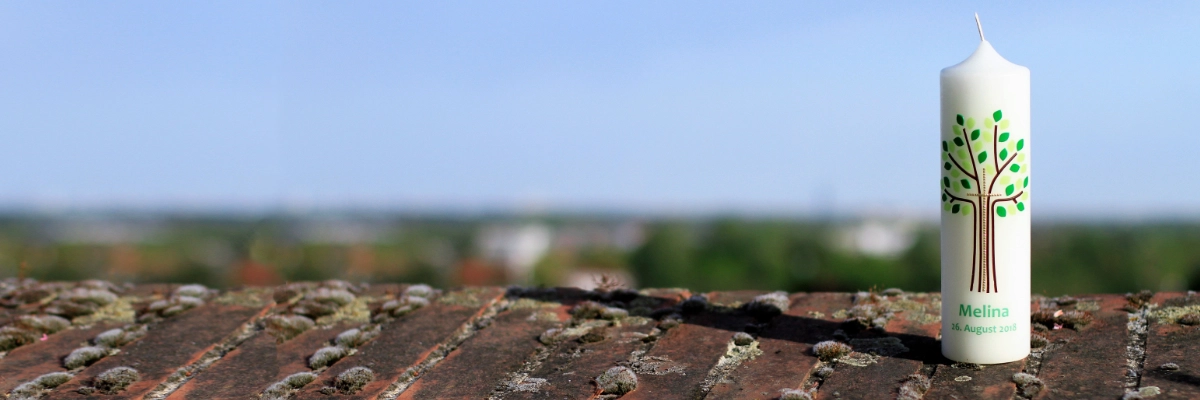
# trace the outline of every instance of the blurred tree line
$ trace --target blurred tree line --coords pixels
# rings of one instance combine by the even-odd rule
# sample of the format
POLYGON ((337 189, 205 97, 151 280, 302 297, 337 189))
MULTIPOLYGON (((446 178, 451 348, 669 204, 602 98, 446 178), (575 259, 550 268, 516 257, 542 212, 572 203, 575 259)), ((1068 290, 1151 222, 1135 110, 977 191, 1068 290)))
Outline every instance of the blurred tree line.
MULTIPOLYGON (((905 230, 905 247, 885 255, 856 251, 839 242, 859 222, 737 218, 636 220, 640 239, 631 245, 617 246, 562 238, 572 225, 627 226, 631 219, 558 216, 552 218, 474 217, 407 217, 368 215, 333 224, 296 217, 233 218, 199 217, 114 218, 79 225, 70 217, 0 216, 0 277, 24 275, 44 280, 72 280, 95 278, 139 282, 195 282, 218 287, 334 278, 375 282, 425 282, 444 287, 465 284, 515 284, 552 286, 568 283, 579 270, 617 272, 631 277, 638 287, 685 287, 695 290, 725 290, 850 291, 895 287, 917 291, 939 291, 939 238, 936 224, 916 223, 905 230), (505 274, 505 266, 497 265, 480 250, 479 238, 485 225, 539 223, 557 234, 525 278, 505 274)), ((1200 289, 1200 223, 1036 223, 1032 236, 1033 292, 1048 295, 1130 291, 1200 289)))
POLYGON ((935 229, 923 228, 914 233, 915 240, 909 249, 894 257, 883 258, 859 255, 839 249, 831 244, 831 237, 834 229, 832 225, 724 219, 710 223, 700 223, 679 221, 658 223, 651 227, 645 243, 630 255, 630 266, 639 283, 645 286, 678 286, 701 290, 724 290, 747 289, 799 291, 835 291, 895 287, 918 291, 939 291, 938 237, 935 229))
MULTIPOLYGON (((879 289, 894 287, 917 291, 938 291, 940 286, 939 234, 936 225, 928 224, 916 230, 912 246, 894 257, 877 257, 844 250, 832 245, 838 225, 736 220, 731 219, 705 223, 678 221, 656 223, 650 228, 646 242, 630 255, 629 267, 643 286, 679 286, 702 290, 754 289, 800 291, 837 291, 879 289)), ((1143 290, 1200 290, 1200 224, 1169 223, 1136 224, 1036 223, 1032 233, 1032 291, 1048 295, 1086 293, 1116 293, 1143 290)))

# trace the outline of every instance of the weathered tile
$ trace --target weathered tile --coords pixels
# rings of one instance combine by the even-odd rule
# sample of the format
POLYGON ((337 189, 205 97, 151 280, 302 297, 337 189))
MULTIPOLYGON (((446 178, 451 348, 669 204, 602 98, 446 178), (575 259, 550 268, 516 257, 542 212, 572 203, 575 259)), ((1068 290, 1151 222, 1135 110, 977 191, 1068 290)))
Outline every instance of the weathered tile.
POLYGON ((733 334, 743 331, 748 324, 756 321, 751 317, 731 313, 704 312, 687 317, 683 324, 669 330, 664 337, 658 340, 644 356, 640 368, 636 368, 639 381, 637 389, 621 397, 628 400, 645 399, 689 399, 698 396, 708 373, 725 353, 733 334), (655 371, 646 373, 638 371, 655 371))
MULTIPOLYGON (((1143 374, 1140 383, 1141 388, 1152 386, 1160 388, 1161 394, 1155 399, 1200 399, 1200 326, 1189 326, 1167 321, 1160 321, 1150 318, 1143 374)), ((1200 305, 1200 296, 1188 296, 1178 293, 1157 295, 1153 301, 1161 309, 1169 307, 1195 307, 1200 305)))
POLYGON ((835 367, 835 372, 823 382, 817 394, 817 399, 850 398, 872 399, 895 398, 902 382, 910 375, 920 372, 922 365, 920 361, 885 356, 879 358, 876 362, 863 366, 856 366, 843 363, 838 363, 835 367))
MULTIPOLYGON (((647 289, 639 292, 599 293, 567 288, 511 290, 514 301, 521 298, 562 304, 548 308, 515 307, 494 316, 491 325, 478 330, 437 363, 427 357, 506 290, 496 287, 446 292, 449 298, 383 325, 380 336, 321 373, 297 398, 375 398, 414 365, 433 365, 401 394, 402 398, 485 398, 513 372, 528 371, 528 379, 506 389, 505 398, 589 398, 597 392, 593 379, 611 366, 626 365, 639 371, 639 387, 623 398, 673 399, 698 397, 711 385, 707 399, 775 398, 781 388, 799 388, 819 363, 810 350, 819 341, 833 339, 849 342, 855 349, 887 353, 880 357, 862 357, 835 364, 835 372, 820 383, 817 398, 893 398, 904 379, 914 373, 933 374, 927 399, 1012 398, 1016 389, 1011 375, 1026 368, 1025 362, 978 367, 953 365, 941 357, 936 338, 938 326, 935 294, 887 296, 892 313, 883 331, 874 331, 836 317, 835 312, 852 307, 852 293, 797 294, 790 296, 790 308, 783 315, 759 320, 736 309, 764 291, 709 292, 712 310, 686 315, 686 322, 666 332, 658 341, 642 340, 658 322, 600 327, 603 339, 567 340, 545 346, 536 339, 545 329, 565 323, 570 306, 589 299, 625 308, 637 315, 665 316, 692 293, 682 289, 647 289), (354 396, 319 394, 336 375, 358 365, 371 368, 378 378, 354 396), (726 352, 732 335, 745 330, 755 335, 760 354, 733 367, 713 368, 726 352)), ((1081 331, 1065 328, 1042 333, 1052 342, 1037 371, 1045 386, 1036 398, 1119 398, 1129 382, 1138 382, 1140 388, 1156 387, 1162 392, 1157 398, 1200 398, 1200 364, 1192 356, 1200 353, 1200 327, 1150 319, 1144 344, 1145 356, 1140 378, 1127 376, 1139 359, 1136 351, 1127 354, 1131 340, 1126 300, 1122 295, 1080 296, 1076 305, 1063 306, 1091 312, 1095 321, 1081 331)), ((196 362, 266 309, 239 305, 235 299, 222 305, 214 302, 150 325, 146 336, 88 368, 45 398, 140 398, 177 371, 196 362), (114 366, 132 366, 140 371, 143 379, 117 396, 85 396, 75 392, 95 375, 114 366)), ((343 323, 329 329, 314 329, 282 344, 263 332, 251 337, 170 394, 172 399, 249 398, 290 374, 308 370, 307 358, 339 333, 359 323, 343 323)), ((10 352, 0 360, 0 393, 47 372, 62 371, 61 358, 100 332, 123 324, 104 322, 91 327, 69 329, 10 352)), ((139 300, 134 309, 144 309, 146 301, 167 295, 180 285, 146 284, 122 287, 121 296, 139 300)), ((362 287, 359 296, 390 297, 403 290, 404 284, 376 284, 362 287)), ((1200 304, 1179 293, 1164 293, 1152 298, 1159 308, 1200 304)), ((38 310, 38 304, 0 308, 0 325, 17 315, 38 310)), ((51 290, 73 287, 76 283, 47 283, 51 290)), ((378 300, 368 306, 376 311, 378 300)))
POLYGON ((947 363, 940 353, 940 346, 936 336, 940 326, 940 305, 936 297, 925 294, 910 294, 884 296, 872 294, 866 300, 858 299, 859 304, 870 304, 876 309, 892 314, 884 326, 884 332, 869 330, 853 321, 844 323, 848 336, 842 339, 854 349, 855 355, 835 364, 833 374, 823 380, 817 393, 817 398, 880 398, 895 397, 902 383, 911 375, 925 373, 924 366, 947 363))
POLYGON ((508 373, 517 371, 541 344, 537 340, 538 336, 549 328, 561 325, 559 321, 549 321, 537 318, 538 309, 507 310, 496 316, 490 326, 486 327, 464 342, 458 348, 421 377, 401 395, 400 399, 485 398, 492 392, 508 373))
POLYGON ((832 337, 833 332, 841 325, 831 315, 834 311, 850 307, 852 303, 852 296, 840 293, 792 294, 790 308, 784 315, 777 317, 758 335, 759 347, 763 354, 742 364, 726 380, 715 385, 707 399, 772 398, 779 395, 780 389, 800 387, 819 361, 810 351, 814 344, 832 337))
POLYGON ((545 379, 545 383, 536 387, 536 391, 532 390, 514 393, 504 398, 519 399, 542 399, 589 398, 596 389, 593 380, 608 369, 628 360, 633 352, 647 346, 641 339, 655 328, 655 322, 640 325, 625 325, 618 327, 603 328, 605 339, 599 342, 585 343, 578 339, 567 340, 556 346, 553 352, 530 377, 536 379, 545 379))
POLYGON ((1025 366, 1025 360, 1003 364, 980 366, 979 368, 963 367, 959 368, 951 365, 938 365, 932 378, 931 388, 922 399, 1012 399, 1016 391, 1016 386, 1012 379, 1013 375, 1023 370, 1025 366))
POLYGON ((320 374, 317 380, 307 386, 297 395, 297 399, 357 398, 375 398, 394 382, 409 368, 418 364, 427 358, 437 346, 447 339, 472 318, 481 315, 489 304, 503 295, 504 290, 497 288, 478 288, 462 291, 454 291, 444 294, 429 305, 382 326, 379 336, 359 348, 357 354, 342 359, 320 374), (331 396, 321 393, 321 389, 332 384, 336 375, 358 366, 370 368, 377 377, 356 394, 331 396))
POLYGON ((67 370, 63 365, 63 358, 79 347, 89 345, 88 341, 100 333, 121 325, 104 324, 81 329, 69 329, 47 336, 47 339, 14 349, 0 360, 0 394, 6 393, 21 384, 47 373, 67 370))
POLYGON ((706 295, 709 301, 712 305, 732 307, 734 308, 752 301, 758 296, 769 292, 753 290, 743 290, 741 291, 733 291, 711 292, 706 295))
POLYGON ((890 309, 894 310, 894 314, 885 327, 888 332, 899 333, 920 336, 936 339, 940 333, 941 325, 941 309, 940 294, 907 294, 895 297, 889 295, 890 309))
MULTIPOLYGON (((311 329, 281 344, 276 338, 263 332, 248 340, 210 367, 206 371, 177 389, 168 399, 201 399, 233 397, 250 393, 259 393, 267 387, 294 373, 310 371, 306 361, 314 351, 328 344, 340 333, 349 329, 359 327, 363 323, 341 322, 328 327, 311 329)), ((358 293, 359 298, 367 297, 375 299, 368 304, 368 309, 377 310, 382 301, 402 292, 409 285, 399 284, 373 284, 358 293)), ((283 289, 288 295, 316 288, 315 283, 276 287, 270 292, 273 296, 283 289)), ((286 313, 291 304, 276 304, 271 311, 275 313, 286 313)), ((275 300, 282 301, 289 296, 285 294, 275 300)))
POLYGON ((1126 349, 1129 343, 1129 333, 1127 329, 1129 314, 1121 308, 1129 304, 1123 295, 1090 295, 1079 297, 1083 299, 1096 298, 1099 309, 1091 312, 1094 321, 1080 331, 1067 328, 1049 331, 1046 335, 1051 342, 1059 342, 1062 346, 1045 353, 1038 377, 1047 385, 1038 394, 1036 398, 1120 398, 1125 392, 1125 377, 1128 372, 1126 349))
POLYGON ((168 400, 185 399, 201 400, 206 399, 231 398, 260 393, 270 385, 294 373, 310 371, 307 361, 314 351, 329 343, 340 333, 357 325, 355 324, 340 324, 324 329, 311 329, 281 344, 272 335, 262 332, 243 343, 205 371, 186 383, 168 397, 168 400))
POLYGON ((75 399, 88 397, 73 390, 90 383, 96 375, 115 367, 122 366, 132 367, 140 372, 141 379, 119 394, 105 397, 113 399, 142 398, 178 369, 198 360, 204 354, 247 322, 265 313, 269 307, 251 307, 239 305, 223 305, 210 303, 182 313, 150 326, 144 338, 122 348, 122 352, 99 361, 81 372, 73 379, 49 394, 47 399, 75 399))
POLYGON ((668 306, 672 305, 686 299, 692 295, 692 292, 686 289, 678 288, 651 288, 639 290, 639 293, 645 296, 657 298, 669 302, 668 306))

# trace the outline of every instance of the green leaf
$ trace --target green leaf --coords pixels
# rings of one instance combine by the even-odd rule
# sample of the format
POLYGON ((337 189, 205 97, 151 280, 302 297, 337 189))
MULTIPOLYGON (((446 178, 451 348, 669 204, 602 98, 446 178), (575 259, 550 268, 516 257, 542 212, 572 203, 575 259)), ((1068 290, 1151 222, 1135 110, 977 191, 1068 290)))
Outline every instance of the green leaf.
POLYGON ((1002 111, 1000 110, 996 110, 993 114, 993 119, 996 121, 1000 121, 1002 118, 1002 111))
POLYGON ((1015 189, 1014 185, 1010 184, 1005 189, 1005 194, 1007 195, 1011 195, 1015 190, 1015 189))
POLYGON ((1020 169, 1020 165, 1018 164, 1014 164, 1010 167, 1010 171, 1014 172, 1015 173, 1019 171, 1020 169))
POLYGON ((953 167, 952 166, 950 162, 946 162, 945 164, 944 162, 944 169, 949 170, 953 167))
POLYGON ((964 206, 961 212, 964 215, 969 215, 971 211, 971 207, 969 206, 964 206))
POLYGON ((949 188, 950 186, 950 181, 948 177, 943 177, 943 183, 945 187, 949 188))
POLYGON ((971 136, 970 136, 972 141, 977 140, 979 140, 978 139, 980 135, 980 130, 976 129, 971 132, 971 136))
POLYGON ((964 178, 960 180, 961 185, 966 189, 970 189, 971 188, 970 181, 964 178))
POLYGON ((968 118, 966 122, 966 127, 967 129, 971 129, 974 128, 975 124, 976 121, 972 118, 968 118))
POLYGON ((1024 145, 1024 139, 1020 139, 1017 143, 1016 148, 1018 151, 1023 149, 1024 145))
POLYGON ((982 163, 986 160, 988 155, 986 151, 984 151, 980 153, 977 158, 978 160, 978 162, 982 163))
POLYGON ((1007 149, 1001 149, 999 155, 1000 160, 1004 160, 1007 159, 1008 153, 1007 149))
POLYGON ((963 139, 959 137, 955 137, 954 139, 954 143, 958 146, 960 146, 960 147, 964 145, 963 139))
POLYGON ((958 125, 963 125, 964 123, 964 117, 960 114, 958 114, 956 118, 958 125))
POLYGON ((998 124, 999 128, 999 129, 1004 130, 1008 128, 1010 124, 1009 121, 1011 120, 1003 120, 998 124))
POLYGON ((952 207, 951 212, 953 213, 957 213, 960 211, 961 207, 961 205, 959 204, 954 204, 952 207))
POLYGON ((948 144, 946 141, 942 141, 942 145, 943 151, 948 151, 948 144))
POLYGON ((1027 188, 1029 183, 1029 178, 1028 176, 1024 178, 1023 184, 1023 188, 1027 188))
POLYGON ((1016 206, 1016 207, 1019 211, 1023 211, 1025 210, 1025 206, 1023 202, 1018 202, 1016 206))
POLYGON ((1008 133, 1010 132, 1004 132, 1000 134, 999 139, 998 137, 999 142, 1006 142, 1008 139, 1010 134, 1008 133))
POLYGON ((941 198, 942 196, 942 201, 944 202, 948 200, 948 196, 943 192, 941 198))
POLYGON ((1006 217, 1007 213, 1006 207, 1002 206, 1001 206, 996 209, 997 215, 1001 217, 1006 217))

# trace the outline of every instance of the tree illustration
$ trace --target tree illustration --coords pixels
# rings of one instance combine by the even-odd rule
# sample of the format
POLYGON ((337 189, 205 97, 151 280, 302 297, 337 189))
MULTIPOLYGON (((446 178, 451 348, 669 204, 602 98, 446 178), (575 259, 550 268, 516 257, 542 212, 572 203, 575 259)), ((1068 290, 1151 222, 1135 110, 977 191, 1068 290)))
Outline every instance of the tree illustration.
POLYGON ((998 292, 995 265, 995 217, 1004 218, 1012 214, 1026 211, 1029 192, 1028 164, 1025 152, 1027 144, 1025 138, 1017 138, 1006 131, 1011 121, 1003 118, 1002 110, 997 110, 978 127, 975 119, 957 115, 948 140, 942 140, 942 175, 941 179, 943 210, 954 215, 973 218, 972 276, 969 290, 989 293, 998 292))

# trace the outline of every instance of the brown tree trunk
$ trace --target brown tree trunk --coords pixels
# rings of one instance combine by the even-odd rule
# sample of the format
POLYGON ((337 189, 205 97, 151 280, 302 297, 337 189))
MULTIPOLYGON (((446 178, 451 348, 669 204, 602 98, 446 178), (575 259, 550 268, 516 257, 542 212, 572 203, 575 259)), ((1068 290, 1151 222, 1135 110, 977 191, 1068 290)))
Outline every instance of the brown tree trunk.
MULTIPOLYGON (((991 276, 991 283, 990 290, 993 290, 998 293, 998 285, 996 275, 995 241, 991 240, 989 244, 990 248, 989 253, 990 260, 989 265, 991 276)), ((995 232, 995 218, 989 218, 991 225, 989 232, 995 232)), ((992 215, 995 211, 995 203, 992 203, 989 207, 989 215, 992 215)))
POLYGON ((985 204, 982 210, 976 209, 977 214, 973 222, 973 252, 971 286, 971 290, 980 292, 991 293, 994 289, 998 289, 994 265, 995 258, 994 253, 995 246, 993 233, 994 229, 994 203, 980 201, 985 204))

